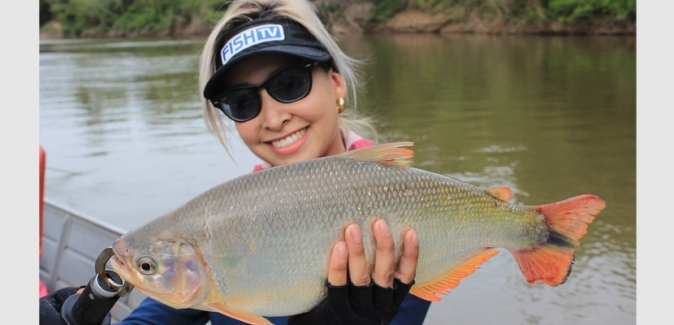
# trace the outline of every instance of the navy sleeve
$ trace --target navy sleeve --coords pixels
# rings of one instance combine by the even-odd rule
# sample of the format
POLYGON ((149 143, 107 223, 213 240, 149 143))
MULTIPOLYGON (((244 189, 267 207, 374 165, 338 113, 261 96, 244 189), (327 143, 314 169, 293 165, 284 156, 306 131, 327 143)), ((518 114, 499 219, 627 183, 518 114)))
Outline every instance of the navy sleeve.
MULTIPOLYGON (((175 309, 158 302, 150 298, 146 298, 131 314, 118 324, 121 325, 203 325, 210 320, 212 325, 235 325, 246 324, 220 314, 192 309, 175 309)), ((408 295, 403 302, 397 315, 390 325, 422 325, 431 303, 410 294, 408 295)), ((279 325, 283 325, 287 324, 288 317, 266 317, 274 324, 279 325)))
MULTIPOLYGON (((212 325, 248 325, 248 324, 231 318, 221 314, 212 312, 210 314, 211 318, 210 319, 212 325)), ((266 317, 272 324, 279 325, 287 325, 288 317, 287 316, 283 317, 266 317)))
MULTIPOLYGON (((395 318, 389 325, 422 325, 424 321, 431 304, 431 302, 421 299, 409 293, 405 298, 395 318)), ((212 325, 247 325, 247 324, 217 313, 210 313, 212 325)), ((276 325, 286 325, 288 321, 288 317, 265 317, 271 322, 276 325)))
POLYGON ((123 325, 204 325, 209 319, 209 313, 205 311, 190 309, 175 309, 150 298, 146 298, 133 312, 118 324, 123 325))
POLYGON ((421 325, 424 321, 431 304, 431 302, 422 299, 410 294, 408 294, 403 301, 396 316, 390 324, 391 325, 421 325))
MULTIPOLYGON (((117 325, 204 325, 210 320, 212 325, 235 325, 246 324, 221 314, 213 312, 209 312, 193 309, 175 309, 150 298, 146 298, 133 312, 117 325)), ((287 325, 287 317, 267 317, 273 324, 280 325, 287 325)))

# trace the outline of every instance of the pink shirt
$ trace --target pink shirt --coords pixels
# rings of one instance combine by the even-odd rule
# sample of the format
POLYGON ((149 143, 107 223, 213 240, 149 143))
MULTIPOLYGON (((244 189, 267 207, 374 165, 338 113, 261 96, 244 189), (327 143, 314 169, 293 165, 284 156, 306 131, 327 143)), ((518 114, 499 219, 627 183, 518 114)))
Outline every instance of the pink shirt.
MULTIPOLYGON (((348 151, 366 147, 372 146, 375 144, 369 140, 363 138, 358 135, 352 131, 347 129, 341 128, 342 136, 343 139, 348 151)), ((253 172, 256 172, 272 167, 269 163, 263 162, 264 163, 255 166, 253 172)))

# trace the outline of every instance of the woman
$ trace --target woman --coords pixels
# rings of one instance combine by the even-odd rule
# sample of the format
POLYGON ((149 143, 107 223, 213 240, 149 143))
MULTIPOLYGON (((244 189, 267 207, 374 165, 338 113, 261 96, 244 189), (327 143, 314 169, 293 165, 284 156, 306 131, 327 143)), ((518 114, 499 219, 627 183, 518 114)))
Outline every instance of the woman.
MULTIPOLYGON (((320 22, 312 4, 303 0, 240 0, 232 3, 207 40, 202 54, 199 81, 203 94, 202 103, 209 128, 229 152, 223 114, 234 122, 238 134, 250 150, 263 161, 254 171, 294 162, 337 154, 345 151, 374 145, 359 135, 376 136, 376 132, 365 119, 358 118, 355 112, 356 92, 359 86, 354 70, 357 62, 343 53, 320 22), (351 109, 345 111, 346 102, 351 109)), ((275 324, 421 324, 431 303, 407 294, 414 281, 419 247, 414 229, 402 234, 392 234, 384 221, 379 219, 372 227, 377 246, 375 266, 371 274, 368 269, 360 229, 356 223, 345 228, 345 240, 334 245, 330 256, 327 280, 328 298, 308 313, 284 317, 267 317, 275 324), (395 264, 393 236, 402 235, 404 251, 397 268, 395 264)), ((177 310, 148 298, 120 324, 203 324, 210 320, 213 325, 244 324, 221 314, 191 309, 177 310)))

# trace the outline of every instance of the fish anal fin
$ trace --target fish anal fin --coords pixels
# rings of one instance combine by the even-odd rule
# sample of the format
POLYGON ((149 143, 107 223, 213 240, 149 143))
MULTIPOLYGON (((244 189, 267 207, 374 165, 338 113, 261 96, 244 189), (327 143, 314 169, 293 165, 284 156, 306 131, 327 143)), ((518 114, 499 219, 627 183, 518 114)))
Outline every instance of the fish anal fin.
POLYGON ((507 202, 512 198, 512 191, 510 188, 503 186, 505 187, 494 187, 486 190, 487 193, 492 196, 500 200, 500 201, 507 202))
POLYGON ((411 288, 410 293, 424 300, 436 302, 442 300, 437 294, 447 295, 450 289, 456 288, 461 280, 471 274, 483 263, 498 253, 498 250, 491 248, 483 251, 456 267, 450 270, 441 276, 429 282, 419 285, 415 285, 411 288))
POLYGON ((581 195, 562 201, 549 204, 528 207, 529 210, 534 211, 543 215, 548 226, 548 239, 538 245, 529 249, 517 251, 511 250, 527 282, 534 284, 537 281, 541 281, 551 286, 556 286, 564 283, 570 274, 574 258, 574 250, 580 245, 579 240, 586 234, 588 225, 593 221, 595 216, 606 206, 605 202, 595 195, 581 195))
POLYGON ((335 155, 335 157, 339 157, 349 159, 372 161, 378 162, 384 165, 404 168, 409 167, 412 163, 411 157, 413 157, 414 153, 411 149, 401 148, 407 146, 412 146, 414 142, 393 142, 354 150, 335 155))
POLYGON ((248 313, 229 309, 225 304, 213 303, 208 305, 208 309, 218 312, 232 318, 248 324, 255 325, 274 325, 270 321, 265 318, 264 317, 248 313))

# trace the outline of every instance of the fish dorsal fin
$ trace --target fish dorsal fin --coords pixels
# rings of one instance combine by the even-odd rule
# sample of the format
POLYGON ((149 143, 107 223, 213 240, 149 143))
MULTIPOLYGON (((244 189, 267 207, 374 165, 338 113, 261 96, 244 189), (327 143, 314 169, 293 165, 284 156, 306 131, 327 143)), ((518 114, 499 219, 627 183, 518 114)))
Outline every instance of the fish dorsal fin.
POLYGON ((437 294, 447 295, 450 289, 454 289, 462 279, 473 273, 481 264, 498 253, 498 250, 492 248, 481 252, 458 266, 451 269, 447 272, 439 277, 429 282, 418 285, 415 285, 411 288, 410 293, 424 300, 436 302, 441 300, 441 297, 437 296, 437 294))
POLYGON ((486 190, 487 193, 492 196, 500 200, 500 201, 507 202, 512 198, 512 190, 507 187, 503 186, 505 187, 494 187, 486 190))
POLYGON ((208 305, 208 309, 215 311, 245 323, 255 325, 274 325, 270 321, 265 318, 264 317, 248 313, 229 309, 225 304, 217 303, 213 303, 208 305))
POLYGON ((405 168, 410 166, 412 162, 411 157, 413 157, 414 152, 412 150, 400 147, 409 146, 413 146, 413 142, 393 142, 349 151, 336 155, 336 157, 359 160, 374 161, 389 166, 401 167, 405 168))

